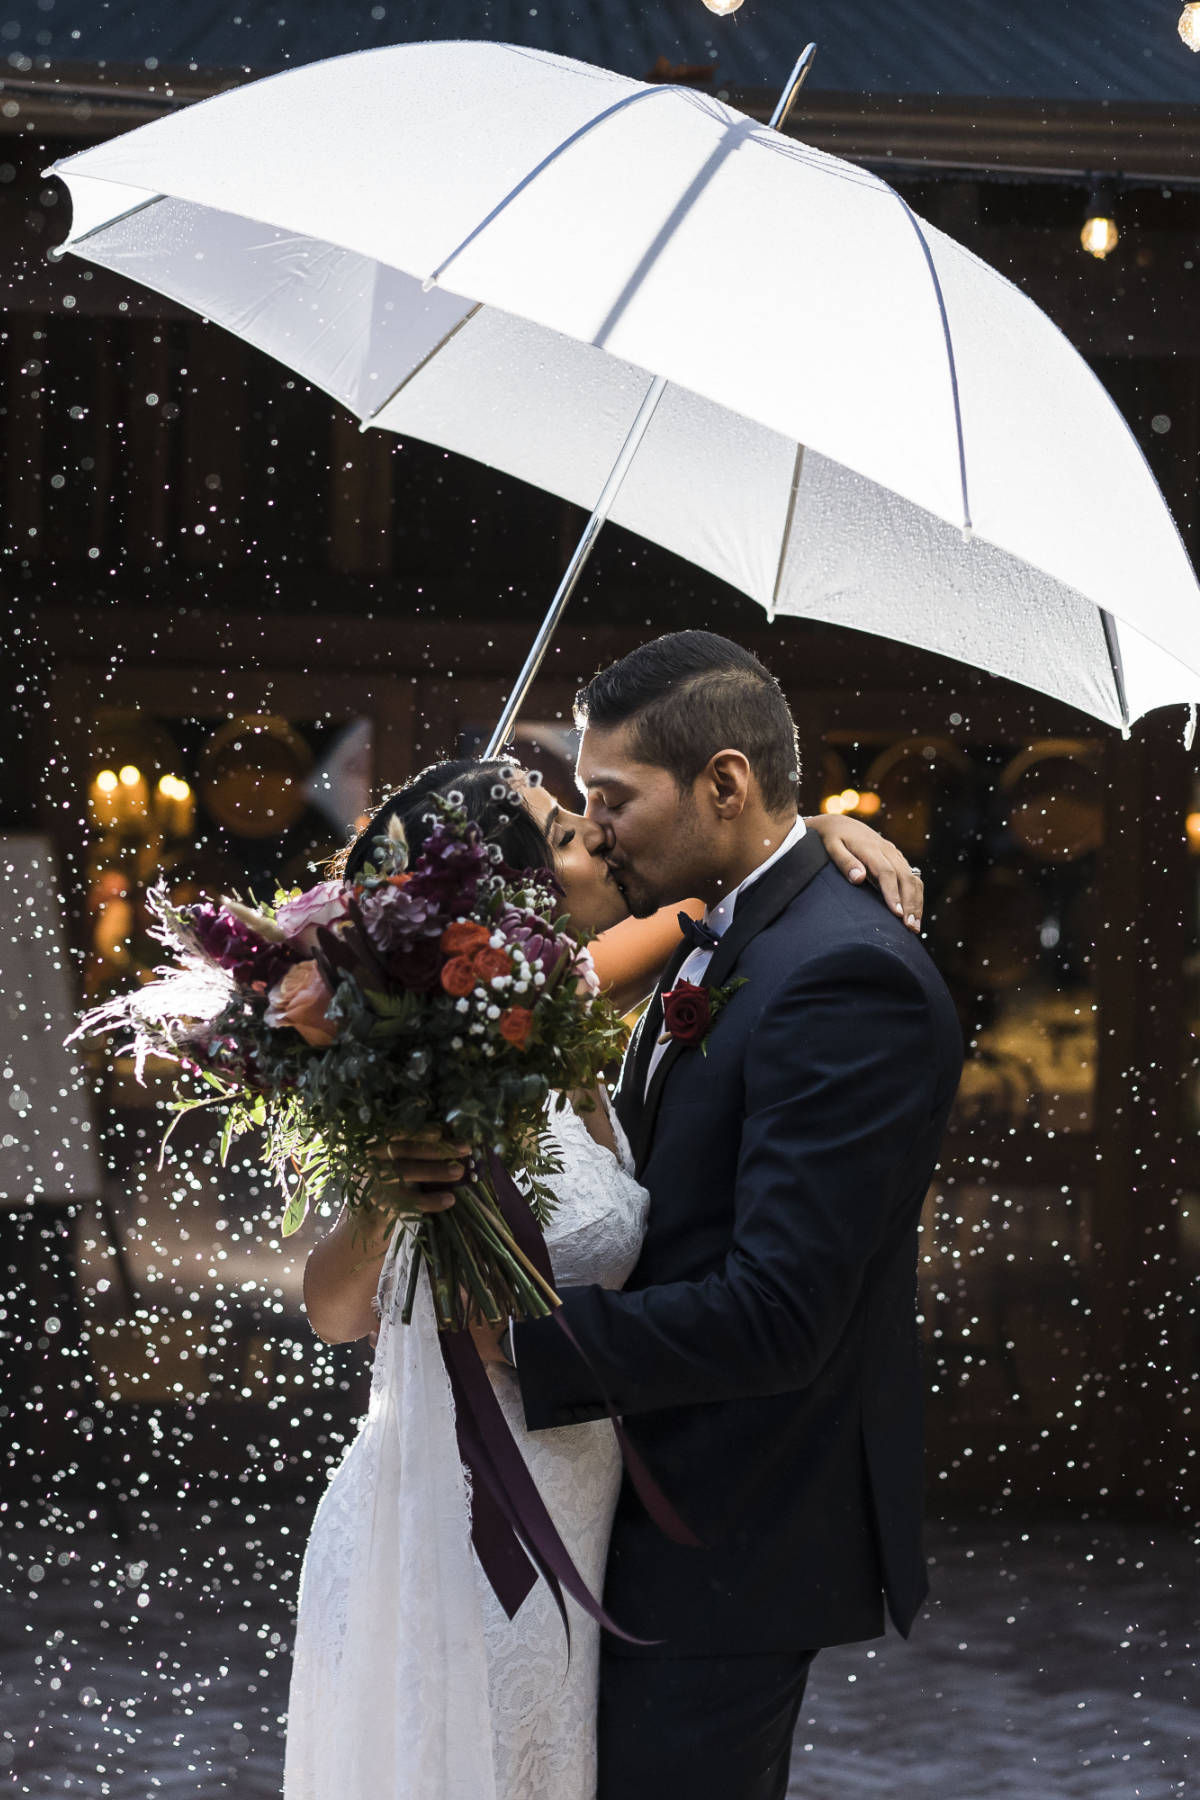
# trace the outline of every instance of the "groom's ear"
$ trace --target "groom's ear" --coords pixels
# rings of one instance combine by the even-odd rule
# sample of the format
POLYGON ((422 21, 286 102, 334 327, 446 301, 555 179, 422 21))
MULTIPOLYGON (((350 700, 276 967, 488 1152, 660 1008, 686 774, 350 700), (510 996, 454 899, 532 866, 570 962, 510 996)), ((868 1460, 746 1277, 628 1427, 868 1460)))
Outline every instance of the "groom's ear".
POLYGON ((711 802, 718 817, 730 821, 740 818, 749 800, 752 777, 749 761, 742 751, 725 749, 718 752, 711 758, 700 778, 700 782, 711 802))

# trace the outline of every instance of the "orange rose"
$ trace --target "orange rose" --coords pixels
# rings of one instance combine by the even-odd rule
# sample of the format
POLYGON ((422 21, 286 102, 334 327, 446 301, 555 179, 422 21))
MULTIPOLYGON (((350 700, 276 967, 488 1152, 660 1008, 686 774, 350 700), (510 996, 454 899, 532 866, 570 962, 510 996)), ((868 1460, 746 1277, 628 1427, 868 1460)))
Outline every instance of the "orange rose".
POLYGON ((504 951, 489 946, 477 952, 472 959, 472 966, 480 982, 487 983, 496 977, 512 975, 512 963, 508 954, 504 951))
POLYGON ((471 961, 464 956, 457 956, 446 963, 441 972, 440 978, 442 987, 450 994, 457 997, 463 997, 470 993, 477 984, 478 979, 471 961))
POLYGON ((499 1022, 500 1036, 519 1049, 523 1049, 533 1022, 532 1010, 520 1007, 510 1007, 502 1013, 499 1022))
POLYGON ((486 927, 474 921, 463 921, 453 923, 446 927, 441 936, 441 948, 450 956, 468 956, 488 944, 490 935, 486 927))
POLYGON ((297 1031, 308 1044, 323 1048, 333 1043, 337 1034, 337 1024, 329 1020, 327 1010, 333 995, 314 961, 304 960, 291 966, 276 985, 269 991, 266 1024, 276 1027, 288 1027, 297 1031))

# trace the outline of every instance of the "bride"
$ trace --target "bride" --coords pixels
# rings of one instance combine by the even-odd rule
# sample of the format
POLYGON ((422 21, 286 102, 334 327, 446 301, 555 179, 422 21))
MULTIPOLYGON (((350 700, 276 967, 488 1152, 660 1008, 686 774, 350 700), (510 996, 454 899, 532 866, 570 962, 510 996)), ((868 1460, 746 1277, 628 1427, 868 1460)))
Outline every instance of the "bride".
MULTIPOLYGON (((285 1764, 284 1800, 594 1800, 599 1627, 568 1599, 570 1645, 548 1589, 539 1581, 510 1623, 475 1560, 470 1541, 470 1493, 457 1448, 452 1400, 426 1283, 420 1283, 411 1325, 398 1320, 410 1252, 406 1234, 383 1209, 373 1230, 342 1216, 308 1257, 303 1288, 310 1321, 323 1340, 342 1343, 377 1334, 368 1414, 315 1514, 301 1578, 285 1764)), ((592 947, 599 977, 622 1010, 643 998, 680 940, 674 911, 633 922, 603 860, 603 836, 594 822, 564 811, 545 790, 505 764, 459 761, 434 765, 387 801, 348 852, 345 874, 354 876, 391 819, 402 822, 414 853, 420 847, 430 794, 456 790, 512 867, 551 867, 563 891, 562 910, 579 933, 604 933, 592 947)), ((649 1197, 633 1176, 630 1149, 602 1088, 549 1117, 563 1170, 554 1180, 558 1201, 545 1235, 558 1284, 620 1287, 637 1263, 649 1197)), ((593 1594, 601 1595, 609 1533, 621 1479, 620 1452, 607 1421, 528 1434, 511 1371, 493 1365, 487 1370, 508 1424, 576 1566, 593 1594)), ((898 911, 913 893, 897 854, 864 825, 832 817, 809 821, 847 878, 878 877, 898 911)), ((430 1169, 443 1187, 462 1173, 443 1159, 430 1169)), ((381 1157, 380 1198, 385 1200, 390 1172, 381 1157)))

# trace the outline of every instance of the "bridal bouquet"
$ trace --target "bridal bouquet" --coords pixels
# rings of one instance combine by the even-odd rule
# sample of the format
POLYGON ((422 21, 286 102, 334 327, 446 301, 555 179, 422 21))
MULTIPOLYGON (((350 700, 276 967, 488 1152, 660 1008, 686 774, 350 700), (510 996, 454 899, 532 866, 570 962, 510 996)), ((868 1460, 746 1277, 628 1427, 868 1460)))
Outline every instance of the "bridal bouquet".
POLYGON ((544 1179, 558 1170, 545 1112, 549 1094, 588 1088, 621 1051, 622 1029, 615 1011, 599 996, 588 952, 554 917, 558 889, 548 870, 513 870, 453 798, 430 801, 435 823, 413 859, 398 824, 375 842, 371 862, 353 881, 327 880, 307 892, 277 892, 269 906, 224 899, 176 908, 160 885, 151 896, 156 935, 173 957, 151 982, 86 1014, 77 1034, 127 1033, 140 1078, 148 1053, 181 1065, 172 1109, 179 1115, 208 1104, 223 1108, 222 1161, 236 1137, 261 1127, 264 1157, 286 1195, 283 1235, 298 1229, 310 1205, 331 1187, 354 1213, 384 1207, 371 1148, 393 1135, 435 1130, 473 1148, 453 1209, 411 1219, 416 1246, 403 1316, 410 1317, 419 1269, 428 1267, 439 1327, 458 1330, 479 1314, 490 1321, 544 1315, 556 1302, 553 1291, 513 1236, 504 1199, 514 1175, 539 1226, 554 1204, 544 1179))

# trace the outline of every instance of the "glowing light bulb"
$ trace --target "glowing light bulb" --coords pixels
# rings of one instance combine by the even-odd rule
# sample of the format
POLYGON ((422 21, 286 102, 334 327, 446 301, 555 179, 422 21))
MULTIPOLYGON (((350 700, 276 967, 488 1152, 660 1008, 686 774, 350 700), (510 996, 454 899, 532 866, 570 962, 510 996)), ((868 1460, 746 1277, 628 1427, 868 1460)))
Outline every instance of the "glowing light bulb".
POLYGON ((129 788, 135 788, 141 780, 141 774, 136 766, 129 764, 122 766, 119 772, 119 780, 122 785, 129 788))
POLYGON ((1189 0, 1189 4, 1184 6, 1178 21, 1178 31, 1183 42, 1194 52, 1200 52, 1200 0, 1189 0))
POLYGON ((1185 827, 1189 849, 1194 853, 1200 853, 1200 812, 1191 812, 1186 816, 1185 827))
POLYGON ((1081 233, 1081 242, 1083 249, 1101 261, 1115 248, 1119 240, 1119 234, 1115 221, 1111 218, 1095 212, 1087 218, 1081 233))
POLYGON ((839 797, 841 804, 841 811, 845 813, 854 811, 858 806, 860 797, 859 792, 851 788, 845 788, 841 793, 839 797))
POLYGON ((719 16, 727 16, 738 10, 743 3, 743 0, 702 0, 705 7, 711 12, 719 16))
POLYGON ((101 794, 110 795, 118 786, 118 777, 112 770, 104 769, 96 777, 96 785, 101 794))

